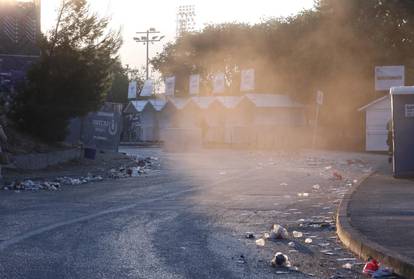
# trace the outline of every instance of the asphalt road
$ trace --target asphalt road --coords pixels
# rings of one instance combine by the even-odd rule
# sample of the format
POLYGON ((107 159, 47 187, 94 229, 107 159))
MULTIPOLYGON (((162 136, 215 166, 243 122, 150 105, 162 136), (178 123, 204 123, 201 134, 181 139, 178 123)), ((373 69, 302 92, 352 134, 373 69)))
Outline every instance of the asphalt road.
POLYGON ((351 185, 369 173, 381 160, 386 160, 385 156, 350 153, 314 152, 291 153, 214 150, 183 154, 175 153, 164 153, 157 149, 131 149, 123 151, 144 156, 152 155, 160 158, 161 166, 143 177, 118 180, 110 180, 93 184, 69 187, 57 192, 0 192, 0 278, 241 278, 361 278, 361 262, 343 248, 335 236, 334 215, 341 198, 351 185), (304 237, 273 242, 268 240, 264 247, 257 246, 254 239, 245 239, 245 232, 252 231, 258 239, 275 223, 285 226, 290 233, 294 230, 304 232, 304 237), (270 266, 270 261, 274 253, 281 251, 288 255, 292 264, 292 269, 275 269, 270 266), (343 176, 343 180, 333 180, 334 172, 343 176), (306 244, 304 238, 312 238, 312 244, 306 244), (353 268, 348 269, 341 267, 348 262, 353 268), (288 246, 288 242, 295 242, 295 247, 288 246))

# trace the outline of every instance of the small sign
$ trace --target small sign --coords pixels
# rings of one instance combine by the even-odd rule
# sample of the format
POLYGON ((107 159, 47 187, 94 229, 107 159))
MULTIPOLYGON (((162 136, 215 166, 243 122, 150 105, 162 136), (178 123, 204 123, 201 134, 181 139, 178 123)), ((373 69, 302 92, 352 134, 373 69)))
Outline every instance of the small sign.
POLYGON ((255 70, 253 69, 248 69, 246 70, 242 70, 241 73, 241 83, 240 90, 244 92, 249 91, 253 91, 255 88, 255 70))
POLYGON ((213 81, 213 94, 217 94, 224 93, 225 89, 225 74, 223 73, 218 73, 214 76, 213 81))
POLYGON ((172 77, 167 77, 165 80, 165 95, 170 96, 174 96, 175 94, 175 87, 176 79, 173 75, 172 77))
POLYGON ((146 80, 140 94, 141 97, 149 97, 153 95, 153 90, 154 86, 153 85, 153 81, 151 80, 146 80))
POLYGON ((191 75, 189 79, 189 94, 192 95, 198 95, 200 90, 200 75, 196 74, 195 75, 191 75))
POLYGON ((324 93, 322 91, 318 90, 317 93, 316 99, 316 103, 319 105, 323 105, 324 97, 324 93))
POLYGON ((128 95, 128 99, 136 99, 137 95, 137 81, 131 81, 129 84, 128 95))
POLYGON ((393 87, 397 87, 406 85, 405 84, 405 67, 403 66, 381 66, 375 68, 375 87, 376 91, 388 91, 393 87))
POLYGON ((84 142, 85 146, 97 148, 103 150, 110 150, 117 151, 119 146, 122 121, 122 117, 120 113, 116 112, 106 112, 100 111, 95 113, 90 113, 86 118, 85 116, 84 127, 82 137, 82 141, 84 142))
POLYGON ((405 117, 408 118, 414 118, 414 104, 406 104, 405 107, 405 117))

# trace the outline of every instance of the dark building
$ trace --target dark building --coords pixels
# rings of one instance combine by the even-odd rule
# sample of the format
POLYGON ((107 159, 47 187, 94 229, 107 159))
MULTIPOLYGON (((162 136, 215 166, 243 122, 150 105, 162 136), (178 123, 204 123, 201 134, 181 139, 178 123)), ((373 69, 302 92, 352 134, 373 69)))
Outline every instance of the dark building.
POLYGON ((28 69, 33 62, 39 56, 38 39, 41 33, 40 20, 40 0, 25 1, 13 0, 0 1, 0 86, 0 91, 7 91, 24 78, 28 69))

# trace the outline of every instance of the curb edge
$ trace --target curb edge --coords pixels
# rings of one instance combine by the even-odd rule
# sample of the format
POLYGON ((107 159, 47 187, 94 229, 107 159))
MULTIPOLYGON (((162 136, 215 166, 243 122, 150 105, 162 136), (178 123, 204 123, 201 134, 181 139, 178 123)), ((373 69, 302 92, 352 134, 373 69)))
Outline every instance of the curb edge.
POLYGON ((349 205, 356 190, 369 178, 375 174, 375 171, 365 176, 346 193, 339 206, 336 217, 337 235, 345 247, 350 250, 359 257, 366 260, 371 256, 387 266, 391 267, 394 271, 396 273, 407 278, 414 278, 414 263, 410 263, 410 259, 393 251, 392 251, 369 239, 351 225, 350 217, 348 213, 349 205))

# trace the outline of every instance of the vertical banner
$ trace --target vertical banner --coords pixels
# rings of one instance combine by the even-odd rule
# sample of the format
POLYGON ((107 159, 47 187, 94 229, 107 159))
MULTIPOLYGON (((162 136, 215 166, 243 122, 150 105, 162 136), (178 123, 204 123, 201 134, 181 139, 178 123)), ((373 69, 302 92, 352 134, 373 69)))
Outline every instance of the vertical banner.
POLYGON ((213 94, 217 94, 224 93, 225 89, 225 74, 223 73, 217 73, 213 78, 213 94))
POLYGON ((149 97, 153 95, 153 93, 154 85, 152 80, 146 80, 140 94, 141 97, 149 97))
POLYGON ((174 96, 175 94, 175 87, 176 79, 173 75, 172 77, 169 77, 165 78, 165 95, 170 96, 174 96))
POLYGON ((253 69, 249 69, 245 70, 242 70, 241 73, 241 80, 240 89, 242 92, 251 91, 255 90, 255 70, 253 69))
POLYGON ((195 75, 191 75, 189 79, 189 94, 192 95, 198 95, 200 90, 200 75, 196 74, 195 75))
POLYGON ((129 84, 128 94, 128 98, 129 100, 132 99, 136 99, 137 95, 137 81, 131 81, 129 84))

